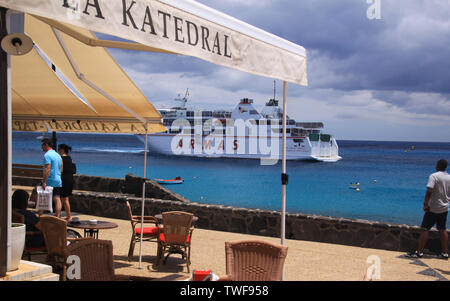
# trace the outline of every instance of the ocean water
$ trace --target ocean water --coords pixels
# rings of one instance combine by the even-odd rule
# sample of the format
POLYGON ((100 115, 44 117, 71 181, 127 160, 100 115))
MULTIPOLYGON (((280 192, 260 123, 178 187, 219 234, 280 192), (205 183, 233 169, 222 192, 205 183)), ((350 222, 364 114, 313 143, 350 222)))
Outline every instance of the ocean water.
MULTIPOLYGON (((336 163, 328 163, 300 161, 287 161, 288 182, 286 211, 337 217, 353 218, 394 223, 416 225, 420 224, 423 214, 422 208, 428 176, 435 171, 435 164, 441 157, 450 160, 450 143, 399 142, 365 141, 338 141, 342 159, 336 163), (360 182, 360 192, 349 188, 350 182, 360 182)), ((185 180, 183 184, 166 187, 194 202, 281 211, 281 162, 272 166, 261 166, 258 160, 189 158, 148 154, 147 178, 173 178, 179 175, 185 180)), ((71 155, 80 174, 122 178, 128 173, 143 176, 144 146, 134 135, 107 135, 58 133, 58 142, 70 145, 73 149, 71 155)), ((44 136, 51 138, 51 134, 18 132, 13 132, 13 163, 42 164, 43 153, 40 147, 40 139, 44 136)))

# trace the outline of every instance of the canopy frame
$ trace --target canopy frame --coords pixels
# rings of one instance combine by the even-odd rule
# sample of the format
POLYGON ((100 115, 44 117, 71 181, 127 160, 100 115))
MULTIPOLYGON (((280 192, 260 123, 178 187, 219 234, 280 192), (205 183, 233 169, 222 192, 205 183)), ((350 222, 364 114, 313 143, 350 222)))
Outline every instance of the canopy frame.
POLYGON ((89 46, 98 47, 112 48, 125 49, 139 51, 145 51, 159 53, 173 54, 182 55, 179 53, 173 52, 158 48, 143 45, 139 43, 131 42, 117 41, 105 40, 97 38, 95 39, 88 37, 59 22, 46 18, 33 15, 36 18, 54 28, 89 46))

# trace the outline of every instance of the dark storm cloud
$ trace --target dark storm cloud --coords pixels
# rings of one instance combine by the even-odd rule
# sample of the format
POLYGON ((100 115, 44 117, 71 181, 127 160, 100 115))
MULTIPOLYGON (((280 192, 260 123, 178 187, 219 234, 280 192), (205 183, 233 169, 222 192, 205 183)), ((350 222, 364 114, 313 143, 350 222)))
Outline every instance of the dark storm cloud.
POLYGON ((263 1, 264 5, 251 1, 236 2, 206 1, 201 2, 265 30, 305 47, 309 53, 314 52, 314 57, 308 62, 310 88, 329 88, 349 90, 365 89, 382 90, 398 90, 422 92, 450 93, 450 44, 449 5, 446 1, 422 0, 380 0, 381 19, 370 20, 366 13, 370 5, 364 0, 311 0, 293 1, 289 0, 263 1), (317 64, 332 75, 328 82, 314 76, 325 72, 315 70, 317 64), (327 65, 319 65, 322 60, 328 61, 327 65))

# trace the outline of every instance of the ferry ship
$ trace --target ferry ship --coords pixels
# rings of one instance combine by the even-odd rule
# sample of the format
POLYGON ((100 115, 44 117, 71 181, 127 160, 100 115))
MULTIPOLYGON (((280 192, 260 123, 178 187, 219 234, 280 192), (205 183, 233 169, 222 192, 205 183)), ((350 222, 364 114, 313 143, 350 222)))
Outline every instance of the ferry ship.
MULTIPOLYGON (((188 92, 187 90, 185 96, 176 98, 180 104, 170 109, 159 109, 164 124, 168 130, 162 133, 150 134, 148 140, 149 151, 160 154, 186 156, 218 158, 236 158, 280 160, 282 152, 282 109, 278 106, 279 102, 275 99, 270 99, 265 105, 262 111, 258 112, 253 105, 253 99, 242 98, 232 111, 219 110, 213 111, 200 111, 186 108, 188 92)), ((332 135, 322 133, 323 127, 323 122, 298 122, 288 117, 286 131, 286 160, 313 160, 325 162, 335 162, 341 159, 337 142, 332 135)), ((139 139, 145 139, 142 134, 139 139)))

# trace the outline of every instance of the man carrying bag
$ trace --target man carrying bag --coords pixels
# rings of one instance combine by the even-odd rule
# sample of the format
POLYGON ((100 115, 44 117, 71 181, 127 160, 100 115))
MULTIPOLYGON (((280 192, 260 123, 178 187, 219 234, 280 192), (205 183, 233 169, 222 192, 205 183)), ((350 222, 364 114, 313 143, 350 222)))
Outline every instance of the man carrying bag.
POLYGON ((62 159, 60 155, 54 150, 51 140, 45 137, 42 141, 42 150, 45 152, 44 157, 44 174, 43 178, 42 189, 48 193, 48 189, 46 189, 48 186, 53 187, 52 194, 53 200, 55 203, 55 216, 60 218, 61 210, 62 206, 60 196, 62 184, 61 175, 63 167, 62 159))

